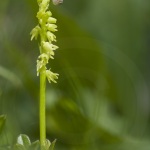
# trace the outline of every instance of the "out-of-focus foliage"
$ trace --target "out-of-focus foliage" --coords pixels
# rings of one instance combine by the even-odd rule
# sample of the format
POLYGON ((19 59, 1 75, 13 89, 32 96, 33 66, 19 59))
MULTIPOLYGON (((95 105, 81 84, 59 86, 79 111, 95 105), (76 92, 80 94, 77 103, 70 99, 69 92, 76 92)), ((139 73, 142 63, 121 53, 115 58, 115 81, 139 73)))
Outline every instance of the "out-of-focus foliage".
POLYGON ((6 116, 5 115, 1 115, 0 118, 0 134, 3 130, 3 128, 6 120, 6 116))
MULTIPOLYGON (((150 115, 149 78, 150 74, 149 69, 149 63, 150 17, 150 0, 123 0, 125 1, 115 0, 108 1, 104 0, 65 0, 62 6, 50 6, 54 15, 58 21, 57 43, 60 48, 56 53, 55 59, 50 62, 54 71, 60 74, 59 79, 57 84, 47 84, 47 138, 51 140, 57 139, 56 150, 132 150, 150 150, 150 124, 149 119, 150 115)), ((39 139, 38 111, 39 79, 36 75, 36 60, 39 53, 37 42, 31 42, 29 33, 33 27, 37 24, 35 16, 38 8, 35 0, 4 0, 0 2, 0 114, 7 114, 6 124, 3 129, 0 135, 0 149, 4 149, 16 143, 16 137, 22 133, 30 136, 32 142, 39 139)), ((0 118, 0 132, 2 122, 0 118)))

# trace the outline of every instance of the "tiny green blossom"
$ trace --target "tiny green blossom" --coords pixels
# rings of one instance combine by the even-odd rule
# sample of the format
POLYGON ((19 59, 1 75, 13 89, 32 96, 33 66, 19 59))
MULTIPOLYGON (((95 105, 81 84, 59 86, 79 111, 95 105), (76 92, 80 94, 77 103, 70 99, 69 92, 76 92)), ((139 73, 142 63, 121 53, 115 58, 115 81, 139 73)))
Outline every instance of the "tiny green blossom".
POLYGON ((48 31, 47 34, 47 39, 50 41, 48 42, 52 42, 55 41, 56 43, 56 37, 52 32, 48 31))
POLYGON ((57 25, 55 24, 57 20, 56 19, 52 17, 52 13, 48 9, 50 1, 51 0, 37 0, 39 7, 39 12, 38 10, 37 16, 39 24, 32 30, 30 34, 31 34, 31 40, 36 39, 37 39, 39 35, 40 39, 40 45, 39 43, 40 54, 37 60, 37 75, 44 72, 45 73, 47 78, 50 84, 52 80, 52 82, 56 83, 55 79, 58 79, 58 74, 51 71, 47 69, 46 65, 48 64, 49 60, 50 59, 54 59, 55 50, 59 47, 51 43, 56 42, 56 37, 53 32, 57 31, 57 25))
POLYGON ((47 54, 44 53, 42 54, 38 57, 37 64, 37 77, 42 70, 43 68, 45 70, 46 69, 46 65, 48 62, 49 58, 47 54))
POLYGON ((58 79, 58 76, 59 74, 51 72, 50 70, 46 70, 46 75, 49 82, 50 84, 51 82, 51 81, 55 83, 56 83, 55 79, 58 79))
POLYGON ((36 40, 40 32, 41 29, 38 24, 31 32, 31 36, 32 34, 31 39, 32 41, 35 37, 36 40))
POLYGON ((55 18, 51 17, 49 17, 47 21, 49 23, 56 23, 57 20, 55 18))

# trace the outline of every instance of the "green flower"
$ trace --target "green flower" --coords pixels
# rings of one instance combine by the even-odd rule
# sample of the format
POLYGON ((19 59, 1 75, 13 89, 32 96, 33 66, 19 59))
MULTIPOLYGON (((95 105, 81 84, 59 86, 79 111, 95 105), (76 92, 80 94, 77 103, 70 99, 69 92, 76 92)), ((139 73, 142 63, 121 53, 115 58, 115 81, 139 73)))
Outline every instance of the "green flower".
POLYGON ((47 38, 49 42, 51 42, 55 41, 56 43, 56 37, 52 32, 48 31, 47 34, 47 38))
POLYGON ((59 47, 48 42, 42 42, 42 46, 44 51, 47 55, 48 56, 52 59, 54 59, 53 55, 54 57, 54 50, 55 50, 59 47))
POLYGON ((59 74, 51 72, 50 70, 46 70, 46 75, 49 82, 50 84, 51 82, 51 81, 55 83, 58 83, 54 80, 57 79, 58 79, 59 74))
POLYGON ((58 74, 56 73, 51 72, 53 71, 47 70, 46 64, 47 65, 49 61, 49 59, 54 59, 54 52, 57 48, 58 50, 58 46, 54 45, 53 42, 56 42, 56 37, 53 32, 57 31, 57 27, 56 23, 57 21, 56 19, 52 17, 52 15, 51 11, 48 10, 50 0, 37 0, 39 6, 39 10, 37 14, 37 16, 39 23, 31 32, 31 40, 36 39, 40 36, 40 45, 39 43, 40 54, 37 60, 37 75, 44 72, 45 73, 47 78, 49 82, 53 81, 55 83, 57 82, 54 80, 58 79, 58 74))
POLYGON ((49 23, 56 23, 57 21, 58 20, 52 17, 49 17, 47 21, 49 23))
POLYGON ((42 54, 38 57, 37 64, 37 75, 39 75, 39 74, 44 67, 46 70, 46 65, 48 62, 49 58, 47 54, 44 53, 42 54))
POLYGON ((31 40, 35 39, 33 38, 37 39, 37 38, 40 33, 41 29, 39 25, 38 25, 34 28, 33 28, 30 34, 31 34, 31 40))
POLYGON ((57 25, 48 23, 47 25, 46 23, 47 30, 52 31, 52 32, 59 31, 57 29, 57 25))

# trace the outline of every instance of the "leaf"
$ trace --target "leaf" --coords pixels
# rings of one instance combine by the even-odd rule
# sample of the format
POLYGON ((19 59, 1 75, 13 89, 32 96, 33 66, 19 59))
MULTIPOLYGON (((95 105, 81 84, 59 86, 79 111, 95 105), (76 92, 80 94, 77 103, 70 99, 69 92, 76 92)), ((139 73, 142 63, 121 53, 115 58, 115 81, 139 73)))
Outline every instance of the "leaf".
POLYGON ((52 143, 47 139, 46 138, 46 142, 45 146, 42 147, 42 150, 54 150, 54 146, 55 146, 56 141, 55 139, 52 143))
POLYGON ((11 82, 14 86, 19 87, 17 86, 21 86, 21 84, 22 84, 20 79, 19 79, 17 75, 8 69, 2 66, 0 66, 0 77, 2 77, 11 82))
POLYGON ((54 150, 55 142, 56 144, 56 138, 51 144, 49 150, 54 150))
POLYGON ((43 148, 40 149, 45 150, 49 150, 49 148, 51 144, 51 142, 50 141, 46 139, 45 145, 41 147, 43 148))
POLYGON ((23 145, 19 144, 17 144, 14 146, 14 150, 26 150, 26 149, 23 145))
POLYGON ((50 141, 46 139, 46 142, 45 149, 48 150, 51 144, 51 142, 50 141))
POLYGON ((29 137, 27 135, 21 134, 17 139, 17 143, 14 147, 14 150, 54 150, 54 145, 55 147, 56 140, 55 140, 51 143, 47 138, 45 144, 45 145, 41 147, 40 142, 39 140, 35 141, 36 142, 31 143, 29 137))
POLYGON ((2 132, 6 119, 6 115, 0 115, 0 134, 2 132))
POLYGON ((28 148, 31 144, 29 137, 27 135, 21 134, 18 138, 17 140, 17 144, 23 145, 25 148, 28 148))
POLYGON ((33 142, 30 147, 31 150, 40 150, 40 143, 38 139, 37 141, 33 142))

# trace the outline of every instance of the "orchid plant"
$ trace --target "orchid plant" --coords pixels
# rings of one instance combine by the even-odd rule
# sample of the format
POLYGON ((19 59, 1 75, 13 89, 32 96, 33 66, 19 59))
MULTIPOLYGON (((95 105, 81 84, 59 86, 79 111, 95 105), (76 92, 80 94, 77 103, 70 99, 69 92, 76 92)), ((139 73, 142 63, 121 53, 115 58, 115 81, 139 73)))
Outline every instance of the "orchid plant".
MULTIPOLYGON (((58 74, 51 71, 51 69, 48 69, 46 65, 48 64, 50 59, 54 59, 55 50, 59 48, 53 43, 56 42, 56 37, 54 33, 56 31, 57 31, 56 19, 52 17, 52 14, 50 10, 48 10, 50 2, 50 0, 37 0, 39 6, 39 10, 37 13, 38 24, 36 27, 32 29, 31 34, 31 40, 39 38, 40 39, 39 48, 40 53, 37 60, 37 76, 40 76, 40 99, 39 104, 40 110, 39 108, 40 128, 40 141, 38 141, 31 143, 29 138, 25 135, 20 135, 18 138, 17 143, 14 148, 17 150, 22 149, 20 150, 32 149, 39 150, 37 149, 46 150, 53 150, 56 140, 55 140, 51 143, 50 141, 46 139, 46 118, 45 120, 46 113, 45 108, 46 98, 45 94, 46 86, 46 77, 49 83, 53 82, 56 83, 56 79, 58 79, 58 74)), ((61 1, 63 0, 53 0, 53 4, 55 5, 63 2, 61 1)))

